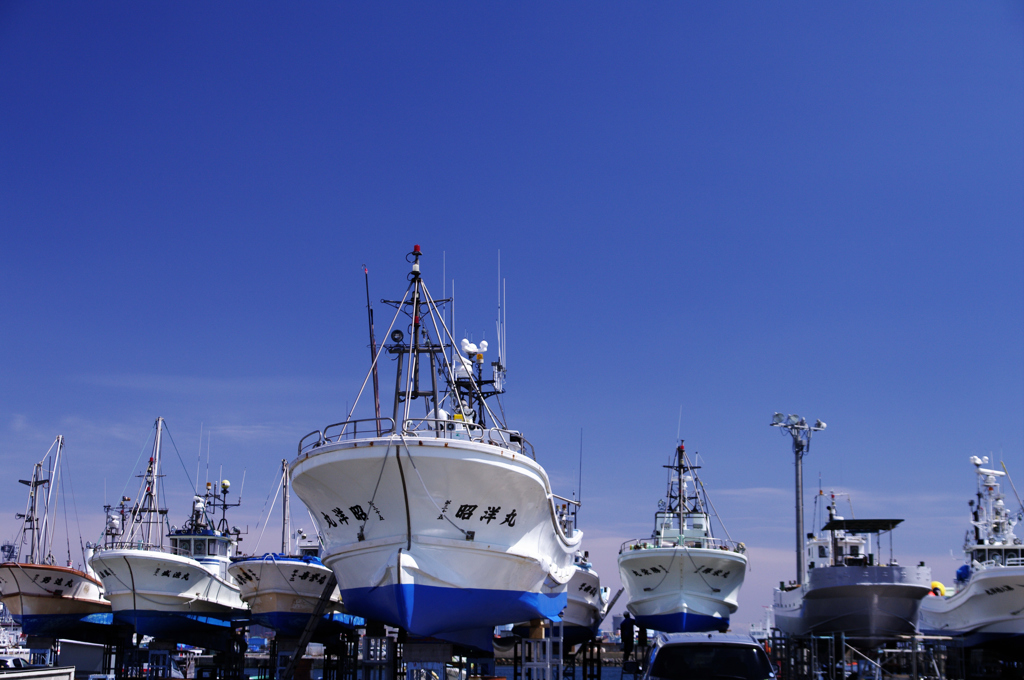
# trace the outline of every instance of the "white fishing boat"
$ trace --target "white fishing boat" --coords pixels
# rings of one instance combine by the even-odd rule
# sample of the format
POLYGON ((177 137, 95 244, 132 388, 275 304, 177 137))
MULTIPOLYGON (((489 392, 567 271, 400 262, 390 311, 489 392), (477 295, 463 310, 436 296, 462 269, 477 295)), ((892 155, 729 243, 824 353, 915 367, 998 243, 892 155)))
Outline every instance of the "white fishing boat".
POLYGON ((463 631, 474 632, 539 617, 556 620, 568 601, 565 587, 575 572, 572 560, 581 540, 581 531, 567 536, 559 524, 555 497, 544 468, 536 461, 533 446, 521 433, 506 427, 502 410, 492 410, 487 400, 503 393, 504 323, 498 320, 498 353, 490 380, 482 377, 486 343, 455 342, 441 310, 446 300, 433 300, 420 273, 420 250, 418 245, 407 259, 412 264, 407 292, 401 301, 383 301, 398 310, 387 332, 390 342, 377 351, 371 338, 373 361, 364 386, 374 376, 382 353, 392 356, 397 372, 391 417, 381 417, 377 390, 373 418, 354 419, 359 397, 345 421, 303 437, 291 469, 293 488, 315 517, 324 543, 323 562, 334 570, 346 609, 356 615, 404 629, 413 635, 436 636, 463 631), (401 315, 407 316, 409 325, 397 323, 401 315))
POLYGON ((618 562, 620 577, 628 599, 626 607, 636 620, 636 625, 668 633, 728 630, 730 615, 737 610, 739 592, 744 580, 747 564, 744 544, 714 536, 710 521, 713 508, 707 498, 706 491, 686 453, 684 444, 676 448, 673 465, 669 466, 668 492, 655 515, 655 526, 651 537, 628 541, 620 547, 618 562))
POLYGON ((977 479, 976 500, 970 501, 972 529, 967 531, 963 548, 967 562, 957 570, 955 583, 948 588, 939 583, 934 584, 935 596, 926 597, 921 603, 920 628, 925 634, 954 636, 966 646, 1019 645, 1024 629, 1024 547, 1020 538, 1014 536, 1014 526, 1021 521, 1021 513, 1013 514, 1007 509, 999 480, 1006 475, 1005 471, 985 468, 989 458, 970 457, 977 479))
POLYGON ((596 638, 600 624, 606 616, 609 603, 609 588, 601 588, 599 576, 590 561, 588 551, 576 556, 575 571, 567 587, 568 602, 561 615, 563 623, 563 642, 568 647, 596 638))
POLYGON ((774 591, 773 613, 776 627, 783 632, 794 635, 844 633, 853 644, 868 643, 915 633, 921 601, 930 592, 931 569, 923 565, 907 567, 898 564, 891 552, 887 562, 881 562, 881 533, 892 531, 903 519, 846 519, 836 514, 834 502, 828 506, 829 520, 820 533, 809 537, 806 543, 807 572, 802 584, 783 584, 774 591))
POLYGON ((250 607, 252 622, 274 630, 281 637, 297 638, 302 635, 329 583, 332 591, 325 609, 313 632, 311 639, 320 642, 338 639, 339 634, 362 624, 363 620, 344 612, 339 591, 330 569, 321 563, 319 537, 310 538, 301 528, 296 534, 296 551, 291 549, 289 486, 287 461, 283 461, 282 479, 283 501, 282 548, 280 553, 269 553, 259 556, 236 558, 228 568, 228 572, 240 586, 241 599, 250 607))
MULTIPOLYGON (((578 550, 574 557, 573 566, 574 572, 567 586, 547 586, 553 594, 564 587, 567 595, 567 604, 560 614, 561 622, 561 634, 563 642, 568 648, 595 638, 600 624, 605 618, 612 603, 609 599, 610 589, 600 586, 600 577, 590 561, 589 551, 578 550)), ((571 533, 575 529, 579 502, 572 501, 562 505, 559 515, 564 532, 571 533)), ((522 622, 513 628, 513 633, 525 637, 531 634, 531 622, 522 622)), ((551 636, 558 634, 554 629, 550 629, 551 636)))
POLYGON ((52 552, 63 443, 63 436, 58 436, 42 461, 34 466, 32 480, 19 480, 30 488, 25 514, 19 515, 24 521, 22 532, 0 566, 0 600, 26 635, 96 642, 107 642, 112 618, 110 602, 104 599, 102 583, 91 574, 71 566, 70 554, 66 566, 56 565, 52 552), (28 555, 18 555, 21 550, 27 548, 28 555))
POLYGON ((231 556, 235 556, 240 530, 227 526, 226 509, 239 504, 226 502, 231 484, 226 480, 219 482, 219 494, 208 482, 205 496, 194 496, 191 515, 183 528, 166 530, 166 509, 160 507, 159 491, 162 481, 160 470, 163 419, 158 417, 155 427, 153 454, 143 475, 137 502, 130 508, 125 505, 130 499, 124 498, 119 508, 108 507, 104 546, 95 552, 89 562, 102 581, 113 609, 115 623, 132 625, 136 633, 210 649, 226 649, 233 644, 232 634, 236 623, 249 615, 240 597, 238 585, 227 571, 231 556), (218 521, 211 515, 220 509, 222 517, 218 521), (165 547, 165 537, 170 539, 169 547, 165 547))

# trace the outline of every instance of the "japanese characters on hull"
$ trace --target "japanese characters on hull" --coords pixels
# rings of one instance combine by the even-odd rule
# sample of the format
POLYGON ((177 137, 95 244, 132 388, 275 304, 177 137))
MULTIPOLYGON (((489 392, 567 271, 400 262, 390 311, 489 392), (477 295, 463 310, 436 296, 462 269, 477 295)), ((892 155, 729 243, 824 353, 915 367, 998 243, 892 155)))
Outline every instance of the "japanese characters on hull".
POLYGON ((101 597, 102 587, 99 581, 78 570, 54 565, 37 565, 26 563, 0 563, 0 590, 3 602, 24 633, 28 635, 80 640, 88 642, 104 642, 112 619, 110 603, 101 597))
POLYGON ((388 442, 322 447, 294 467, 294 489, 319 519, 325 547, 323 561, 336 572, 346 609, 356 614, 396 625, 422 635, 557 616, 566 604, 565 585, 572 576, 572 555, 580 537, 567 538, 555 522, 551 494, 540 466, 527 456, 496 453, 496 463, 475 464, 463 454, 497 448, 485 443, 463 442, 456 449, 443 439, 427 438, 401 450, 401 463, 388 442), (413 476, 414 484, 402 485, 402 475, 407 468, 413 476), (555 586, 550 594, 543 591, 545 582, 555 586), (352 501, 372 497, 372 505, 352 501))
POLYGON ((730 617, 738 608, 738 595, 744 580, 747 563, 744 544, 714 537, 711 521, 714 512, 683 443, 676 448, 673 465, 669 466, 668 490, 655 515, 655 528, 650 537, 626 542, 621 548, 617 564, 627 598, 627 607, 636 619, 637 625, 669 633, 727 630, 730 617))
POLYGON ((104 543, 90 558, 89 564, 102 581, 112 607, 114 623, 132 626, 137 634, 212 649, 225 649, 232 644, 231 633, 235 622, 247 618, 249 612, 240 598, 238 583, 227 573, 231 558, 236 556, 239 530, 228 525, 226 511, 240 503, 227 501, 231 482, 224 480, 207 484, 206 494, 193 496, 192 512, 181 529, 167 526, 167 510, 161 507, 159 494, 162 487, 161 448, 164 420, 159 417, 154 424, 153 452, 143 473, 139 474, 140 484, 135 503, 125 495, 118 506, 108 506, 104 543))
POLYGON ((932 584, 935 596, 922 599, 920 614, 920 630, 928 635, 951 635, 967 646, 985 645, 1020 649, 1024 626, 1024 547, 1013 528, 1024 519, 1020 512, 1007 506, 999 480, 1007 475, 1005 470, 982 467, 990 463, 988 457, 971 456, 977 483, 975 496, 970 505, 970 524, 963 547, 965 563, 959 566, 951 583, 947 586, 937 582, 932 584))
POLYGON ((455 342, 446 325, 443 302, 432 299, 420 274, 419 246, 408 256, 412 265, 407 292, 401 301, 383 301, 397 310, 386 335, 391 339, 375 355, 375 365, 385 351, 394 358, 396 395, 374 402, 393 404, 391 417, 353 418, 358 402, 345 421, 303 438, 291 469, 294 490, 310 509, 324 539, 323 562, 335 571, 345 608, 354 614, 402 628, 416 635, 453 635, 531 619, 557 617, 567 603, 566 586, 574 572, 573 561, 582 533, 560 526, 554 495, 543 467, 535 459, 530 442, 503 423, 503 410, 488 406, 504 392, 503 322, 498 321, 498 358, 491 362, 492 376, 484 379, 483 368, 487 343, 455 342))

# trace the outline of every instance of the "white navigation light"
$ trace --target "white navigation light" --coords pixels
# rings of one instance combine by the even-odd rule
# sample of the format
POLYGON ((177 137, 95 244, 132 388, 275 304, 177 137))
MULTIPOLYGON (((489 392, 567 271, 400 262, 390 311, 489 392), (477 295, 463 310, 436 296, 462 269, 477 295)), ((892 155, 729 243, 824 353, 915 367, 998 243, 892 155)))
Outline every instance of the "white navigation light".
POLYGON ((782 413, 776 412, 772 419, 772 424, 777 425, 781 424, 785 419, 785 417, 782 413))
POLYGON ((819 419, 818 419, 815 424, 815 428, 821 430, 826 429, 827 426, 828 425, 819 419))

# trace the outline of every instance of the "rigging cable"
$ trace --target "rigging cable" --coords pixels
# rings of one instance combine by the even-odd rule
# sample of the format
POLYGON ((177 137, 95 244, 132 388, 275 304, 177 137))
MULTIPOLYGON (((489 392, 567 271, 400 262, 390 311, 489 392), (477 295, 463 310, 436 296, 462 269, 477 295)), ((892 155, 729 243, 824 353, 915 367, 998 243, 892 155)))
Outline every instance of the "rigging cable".
MULTIPOLYGON (((254 555, 259 554, 258 549, 263 536, 269 522, 269 513, 273 511, 273 509, 276 504, 276 500, 281 489, 282 485, 280 482, 284 475, 284 470, 282 470, 281 474, 275 482, 276 489, 274 493, 274 497, 267 515, 267 521, 264 525, 259 537, 254 547, 253 552, 254 555)), ((263 517, 261 512, 260 520, 258 520, 257 529, 259 525, 259 521, 262 521, 263 517)), ((266 502, 265 500, 264 509, 266 508, 266 502)))
MULTIPOLYGON (((65 501, 64 513, 65 526, 67 547, 68 565, 70 567, 72 563, 70 541, 70 533, 68 525, 67 510, 67 504, 65 501)), ((61 476, 59 483, 61 492, 63 492, 64 476, 61 476)))
MULTIPOLYGON (((147 447, 150 440, 150 435, 147 435, 137 460, 132 469, 138 469, 139 463, 147 447)), ((132 529, 127 534, 124 540, 130 542, 134 534, 136 515, 132 512, 132 529)), ((125 498, 125 492, 130 482, 131 475, 122 489, 121 498, 125 498)), ((102 542, 105 531, 105 526, 97 540, 97 543, 102 542)), ((140 487, 140 493, 144 486, 145 482, 143 477, 142 485, 140 487)), ((155 423, 152 429, 155 433, 156 426, 155 423)), ((139 502, 138 495, 135 502, 139 502)))
POLYGON ((76 519, 76 523, 78 530, 80 548, 82 552, 83 564, 86 564, 85 560, 84 545, 82 541, 82 533, 75 495, 73 488, 73 477, 70 470, 70 464, 65 458, 64 463, 66 467, 66 471, 65 475, 68 479, 69 488, 70 488, 74 514, 76 519))
POLYGON ((433 498, 426 485, 416 465, 407 442, 406 441, 404 435, 400 435, 408 457, 427 495, 431 502, 439 512, 439 518, 442 517, 465 536, 467 535, 467 531, 458 526, 438 504, 433 498))
POLYGON ((165 420, 164 428, 168 435, 173 447, 186 475, 186 477, 193 488, 194 495, 198 495, 197 489, 195 483, 193 483, 179 451, 178 451, 169 428, 165 420))

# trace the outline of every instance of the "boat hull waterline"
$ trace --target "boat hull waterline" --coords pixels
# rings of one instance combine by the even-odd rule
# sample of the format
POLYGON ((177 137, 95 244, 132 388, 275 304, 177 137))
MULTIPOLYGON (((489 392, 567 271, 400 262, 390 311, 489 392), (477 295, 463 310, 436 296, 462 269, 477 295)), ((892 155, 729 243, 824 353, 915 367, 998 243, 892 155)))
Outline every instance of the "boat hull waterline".
POLYGON ((624 550, 618 558, 620 577, 628 599, 627 607, 639 626, 669 633, 727 630, 730 617, 738 608, 738 596, 745 577, 747 558, 742 553, 715 548, 691 548, 676 546, 624 550))
MULTIPOLYGON (((240 597, 250 608, 252 622, 270 628, 285 637, 299 637, 316 607, 331 573, 330 569, 314 561, 278 555, 267 555, 261 557, 235 561, 227 570, 240 585, 240 597)), ((328 607, 314 633, 313 640, 336 638, 339 633, 364 623, 361 619, 344 612, 336 585, 328 607)))
POLYGON ((1019 638, 1024 630, 1024 566, 1000 566, 993 568, 976 570, 969 581, 956 593, 947 597, 937 596, 926 597, 921 604, 919 627, 924 634, 962 637, 966 647, 1019 638))
POLYGON ((312 511, 324 540, 323 562, 335 571, 345 608, 353 614, 403 628, 418 636, 483 628, 537 618, 557 620, 568 599, 564 588, 574 573, 573 558, 582 534, 566 537, 559 527, 551 491, 544 469, 528 456, 500 446, 426 432, 420 437, 408 435, 403 438, 345 441, 320 447, 292 462, 293 489, 312 511))
POLYGON ((563 638, 566 645, 574 645, 595 638, 597 634, 602 608, 600 584, 599 576, 593 569, 577 565, 576 569, 567 587, 567 604, 561 615, 563 622, 563 638))
POLYGON ((843 632, 849 637, 875 639, 915 633, 922 600, 930 590, 931 569, 924 567, 881 566, 864 567, 840 566, 813 569, 809 571, 808 582, 802 587, 784 591, 776 590, 774 608, 775 626, 784 632, 795 635, 820 634, 843 632))
POLYGON ((197 561, 187 557, 151 550, 123 549, 108 549, 97 552, 90 560, 90 565, 103 579, 107 596, 112 605, 115 623, 132 625, 139 634, 206 647, 225 644, 234 626, 248 617, 248 611, 240 597, 238 586, 212 574, 197 561))
POLYGON ((0 565, 0 598, 22 630, 27 635, 101 642, 108 639, 113 618, 110 602, 102 597, 102 583, 85 573, 71 568, 52 565, 5 563, 0 565))

